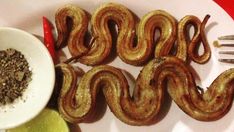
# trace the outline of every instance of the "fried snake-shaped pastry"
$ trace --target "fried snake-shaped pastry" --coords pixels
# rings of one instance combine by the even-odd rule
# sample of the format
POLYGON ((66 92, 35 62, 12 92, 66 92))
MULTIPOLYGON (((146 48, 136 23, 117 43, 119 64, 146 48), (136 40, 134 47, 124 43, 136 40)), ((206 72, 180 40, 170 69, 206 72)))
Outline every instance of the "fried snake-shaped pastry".
POLYGON ((76 45, 76 43, 84 43, 84 39, 85 33, 88 27, 88 24, 89 20, 86 13, 81 9, 75 6, 70 5, 66 5, 58 10, 55 15, 55 21, 57 29, 58 36, 57 41, 55 46, 58 50, 59 49, 67 45, 68 42, 68 47, 72 55, 81 55, 87 52, 88 49, 82 45, 76 45))
POLYGON ((122 32, 120 31, 117 42, 117 52, 119 56, 124 62, 135 65, 139 65, 145 62, 146 62, 153 52, 155 57, 163 56, 168 55, 176 39, 177 26, 177 22, 175 18, 166 12, 162 10, 157 10, 148 13, 144 15, 140 22, 138 26, 137 31, 138 42, 136 46, 133 46, 133 40, 134 34, 130 33, 134 31, 133 27, 131 30, 126 30, 122 32), (155 30, 159 30, 160 34, 158 41, 153 46, 154 42, 154 36, 155 30))
POLYGON ((181 60, 175 57, 161 57, 163 58, 154 59, 144 66, 137 79, 133 96, 130 96, 128 83, 122 72, 118 69, 111 66, 103 65, 95 67, 86 73, 84 75, 76 86, 77 81, 75 75, 74 69, 70 66, 66 64, 59 65, 56 69, 61 71, 60 74, 63 74, 62 88, 59 99, 59 110, 63 117, 68 121, 74 123, 80 122, 86 120, 93 111, 96 104, 96 97, 99 90, 103 92, 107 103, 111 110, 117 118, 126 123, 132 125, 145 125, 151 123, 157 115, 163 103, 164 94, 166 89, 172 98, 183 111, 195 119, 205 121, 215 120, 221 118, 230 108, 233 98, 234 69, 231 69, 224 72, 216 78, 204 94, 200 94, 197 88, 192 75, 187 65, 181 60), (169 83, 165 82, 169 81, 169 83))
POLYGON ((176 39, 177 25, 175 18, 166 12, 161 10, 157 10, 146 14, 141 20, 137 28, 134 16, 127 8, 122 5, 118 4, 109 3, 103 5, 96 10, 91 17, 92 35, 95 40, 91 46, 88 48, 84 42, 84 38, 85 34, 88 30, 88 19, 83 10, 79 8, 72 5, 68 5, 58 10, 56 14, 56 25, 58 32, 58 39, 57 46, 58 48, 65 43, 66 39, 68 39, 68 46, 70 53, 74 56, 85 54, 78 60, 82 63, 88 65, 96 65, 102 63, 110 54, 113 46, 112 41, 112 37, 108 25, 109 21, 114 21, 118 27, 117 48, 117 53, 121 59, 125 62, 129 64, 135 65, 139 65, 146 62, 150 58, 154 52, 155 56, 162 56, 167 55, 170 51, 176 39), (157 41, 157 44, 154 44, 154 35, 156 29, 160 31, 159 41, 157 41), (68 19, 72 21, 72 27, 71 32, 68 31, 68 19), (134 44, 134 36, 135 38, 137 33, 137 44, 134 44))
POLYGON ((96 10, 91 17, 92 35, 94 40, 92 44, 85 44, 84 38, 86 33, 88 30, 88 26, 89 20, 85 11, 73 5, 68 5, 58 10, 55 17, 58 34, 58 39, 56 47, 59 48, 67 44, 70 52, 74 56, 83 56, 78 60, 82 63, 88 65, 96 65, 102 63, 111 53, 113 45, 112 38, 108 24, 110 21, 114 21, 118 27, 117 48, 117 53, 124 62, 134 65, 140 65, 148 61, 152 54, 156 57, 168 55, 176 39, 178 48, 177 47, 176 56, 187 62, 188 57, 198 63, 204 63, 208 61, 210 57, 211 51, 204 32, 205 26, 209 18, 208 14, 202 22, 195 16, 189 15, 180 20, 177 31, 177 22, 173 16, 162 10, 157 10, 150 12, 143 16, 137 28, 133 14, 125 7, 119 4, 108 3, 103 5, 96 10), (195 32, 191 40, 188 42, 188 26, 190 25, 194 26, 195 32), (198 55, 198 48, 201 41, 205 50, 202 55, 198 55), (160 31, 159 39, 155 42, 154 37, 156 29, 160 31), (134 42, 134 37, 138 40, 136 44, 134 42))
POLYGON ((198 17, 191 15, 187 15, 179 21, 178 25, 177 44, 177 52, 176 56, 184 61, 187 61, 188 57, 195 62, 202 64, 207 62, 209 59, 211 55, 211 50, 205 34, 205 26, 210 16, 208 15, 207 14, 202 22, 201 22, 198 17), (187 27, 191 25, 194 26, 194 34, 191 39, 192 40, 189 40, 188 31, 189 31, 187 27), (202 42, 204 50, 202 54, 200 55, 199 56, 198 50, 199 46, 201 42, 202 42))

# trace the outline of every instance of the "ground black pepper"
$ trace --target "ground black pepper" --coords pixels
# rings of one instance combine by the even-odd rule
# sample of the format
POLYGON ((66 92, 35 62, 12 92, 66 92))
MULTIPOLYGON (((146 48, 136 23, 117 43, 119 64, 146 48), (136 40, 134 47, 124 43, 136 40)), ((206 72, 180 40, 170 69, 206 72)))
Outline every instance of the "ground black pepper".
POLYGON ((31 80, 31 77, 32 73, 30 69, 29 65, 27 61, 22 53, 14 49, 6 49, 8 50, 4 50, 0 51, 0 105, 4 105, 13 103, 17 98, 21 97, 23 93, 28 86, 28 84, 31 80))

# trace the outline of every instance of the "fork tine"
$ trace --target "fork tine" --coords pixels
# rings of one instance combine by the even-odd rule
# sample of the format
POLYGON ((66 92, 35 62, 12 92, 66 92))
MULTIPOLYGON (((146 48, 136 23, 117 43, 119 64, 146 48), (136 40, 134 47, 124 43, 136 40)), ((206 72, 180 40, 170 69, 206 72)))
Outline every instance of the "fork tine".
POLYGON ((213 46, 217 48, 224 47, 234 47, 234 44, 232 43, 230 43, 220 44, 217 40, 213 42, 213 46))
POLYGON ((218 61, 226 63, 233 63, 234 65, 234 59, 218 59, 218 61))
POLYGON ((234 40, 234 35, 224 35, 226 36, 222 36, 218 37, 218 40, 234 40))
POLYGON ((220 44, 221 46, 230 47, 234 47, 234 44, 230 44, 232 43, 228 44, 220 44))
POLYGON ((219 51, 219 54, 225 54, 234 55, 234 51, 219 51))

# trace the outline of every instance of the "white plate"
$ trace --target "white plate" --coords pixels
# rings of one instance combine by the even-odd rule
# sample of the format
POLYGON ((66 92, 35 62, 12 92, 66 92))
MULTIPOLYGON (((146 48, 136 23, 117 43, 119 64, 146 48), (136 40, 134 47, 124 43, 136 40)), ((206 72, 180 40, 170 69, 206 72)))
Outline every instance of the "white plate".
MULTIPOLYGON (((234 132, 234 106, 221 120, 210 122, 201 122, 193 119, 187 115, 177 106, 172 102, 167 114, 161 121, 153 125, 140 127, 126 125, 120 121, 107 109, 106 113, 99 121, 92 123, 81 123, 79 126, 82 132, 108 131, 109 132, 126 132, 130 131, 139 132, 145 131, 150 132, 158 131, 163 132, 178 131, 183 132, 192 132, 203 131, 218 132, 222 131, 229 132, 234 132)), ((201 20, 207 14, 211 15, 206 28, 208 40, 210 44, 221 35, 230 34, 234 34, 234 24, 232 19, 216 4, 210 0, 172 0, 168 1, 162 0, 125 0, 117 1, 111 1, 113 2, 117 2, 126 6, 140 17, 152 10, 161 9, 165 10, 173 15, 179 20, 184 16, 190 14, 198 16, 201 20)), ((78 0, 74 1, 62 0, 59 1, 55 0, 41 0, 36 2, 28 0, 20 1, 15 1, 1 0, 0 9, 0 26, 10 26, 20 28, 35 34, 42 35, 42 17, 43 15, 47 16, 50 20, 54 21, 54 14, 57 8, 61 7, 66 3, 73 3, 77 5, 91 13, 101 4, 105 2, 111 2, 107 0, 78 0)), ((217 60, 218 58, 217 49, 211 46, 213 52, 211 59, 207 64, 203 65, 192 64, 198 73, 202 81, 198 85, 205 87, 209 86, 214 79, 223 71, 231 67, 230 64, 219 63, 217 60)), ((128 70, 135 78, 138 74, 140 69, 126 64, 118 58, 109 64, 121 68, 128 70)), ((77 64, 86 70, 90 68, 80 64, 77 64)))

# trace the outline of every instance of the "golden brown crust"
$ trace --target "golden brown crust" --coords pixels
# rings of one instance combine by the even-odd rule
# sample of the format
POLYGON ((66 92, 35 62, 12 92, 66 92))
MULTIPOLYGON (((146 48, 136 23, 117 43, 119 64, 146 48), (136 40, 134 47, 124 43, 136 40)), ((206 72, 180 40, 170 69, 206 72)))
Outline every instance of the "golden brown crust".
POLYGON ((83 54, 87 52, 89 50, 84 46, 78 44, 84 42, 84 36, 87 30, 88 25, 88 21, 89 21, 86 14, 81 8, 71 5, 67 5, 62 8, 58 9, 55 15, 55 21, 57 29, 58 34, 58 38, 55 46, 58 50, 66 45, 68 45, 69 50, 72 55, 75 56, 83 54))
POLYGON ((91 46, 87 47, 84 43, 84 36, 87 31, 89 21, 86 15, 88 15, 81 9, 72 5, 68 5, 58 10, 55 17, 58 34, 58 38, 57 47, 62 47, 68 38, 68 47, 72 56, 81 56, 78 62, 88 65, 96 65, 100 64, 107 59, 111 52, 113 46, 112 41, 112 37, 108 25, 108 21, 114 21, 118 27, 117 45, 116 46, 118 56, 125 62, 132 65, 141 65, 147 62, 154 52, 154 57, 158 57, 168 55, 177 38, 177 51, 176 56, 185 61, 190 57, 194 61, 201 64, 207 62, 211 55, 210 48, 205 35, 204 29, 209 17, 208 14, 205 18, 202 23, 196 16, 188 15, 181 19, 178 25, 178 32, 177 29, 177 22, 175 18, 168 13, 162 10, 158 10, 152 11, 143 16, 136 29, 136 23, 133 14, 125 7, 123 5, 111 3, 107 3, 96 9, 91 18, 92 34, 94 40, 91 46), (188 25, 194 25, 195 32, 191 40, 188 40, 188 25), (204 53, 201 55, 198 54, 198 48, 201 41, 204 48, 204 53), (158 41, 154 43, 155 30, 160 30, 160 35, 158 41), (68 18, 72 20, 72 27, 71 32, 68 31, 68 18), (134 45, 134 38, 137 37, 138 42, 134 45))
POLYGON ((96 97, 99 89, 103 91, 107 103, 111 110, 117 118, 126 123, 132 125, 145 125, 150 123, 154 120, 163 104, 163 99, 165 90, 167 87, 169 93, 172 98, 181 109, 193 118, 198 120, 207 121, 215 120, 221 118, 229 109, 231 105, 233 97, 233 91, 234 69, 227 70, 217 77, 209 88, 204 94, 200 94, 197 88, 192 75, 189 70, 188 66, 181 60, 175 57, 162 57, 151 61, 143 68, 136 81, 136 85, 133 97, 130 96, 128 83, 122 72, 118 69, 111 66, 103 65, 95 67, 86 73, 81 79, 78 85, 73 84, 75 81, 67 81, 66 77, 71 76, 71 66, 61 67, 64 74, 63 85, 59 102, 59 107, 60 113, 65 116, 67 121, 75 123, 80 122, 87 119, 91 113, 95 110, 96 97), (164 81, 169 79, 168 88, 164 81), (72 104, 72 100, 75 105, 74 107, 72 104))
MULTIPOLYGON (((200 94, 198 89, 188 67, 182 63, 178 63, 167 67, 163 67, 162 73, 164 73, 166 77, 170 76, 170 80, 168 84, 168 91, 171 97, 182 110, 190 116, 195 119, 203 121, 209 121, 216 120, 224 116, 228 111, 232 103, 233 97, 234 69, 230 69, 220 74, 213 82, 208 88, 208 90, 204 93, 200 94)), ((175 58, 169 58, 165 63, 170 63, 175 62, 175 58)))
POLYGON ((92 35, 96 38, 90 49, 88 53, 83 56, 79 59, 80 62, 87 65, 96 65, 101 63, 110 55, 112 48, 112 37, 109 29, 108 22, 111 20, 115 22, 118 26, 119 30, 119 35, 117 36, 120 36, 126 33, 126 35, 130 33, 130 35, 135 27, 135 22, 134 18, 132 14, 128 9, 123 6, 118 4, 109 3, 101 6, 97 9, 95 11, 92 16, 91 20, 92 30, 92 35), (98 58, 102 58, 101 60, 98 58), (99 60, 101 61, 96 61, 99 60))
POLYGON ((162 10, 157 10, 150 12, 143 16, 139 24, 137 29, 137 33, 138 41, 135 47, 133 45, 133 40, 134 34, 131 34, 132 30, 128 33, 129 28, 125 28, 126 31, 123 30, 122 34, 119 34, 117 45, 117 51, 120 58, 125 62, 129 64, 136 65, 140 65, 145 62, 149 60, 149 57, 153 55, 152 54, 154 51, 154 56, 157 57, 161 56, 168 55, 176 39, 176 35, 177 29, 176 31, 177 22, 175 18, 168 13, 162 10), (155 31, 156 29, 160 31, 160 35, 159 39, 156 44, 154 41, 154 37, 155 31))
POLYGON ((75 113, 76 115, 76 112, 77 106, 73 100, 74 97, 76 93, 77 87, 78 76, 82 76, 84 74, 82 71, 78 71, 72 66, 68 64, 63 63, 56 66, 56 77, 61 77, 63 78, 58 78, 55 80, 60 80, 63 82, 57 82, 57 83, 61 84, 56 86, 60 88, 56 88, 61 90, 58 98, 58 109, 64 119, 70 121, 70 122, 74 122, 76 118, 75 113))
POLYGON ((190 59, 196 62, 201 64, 205 63, 210 59, 211 53, 210 47, 207 41, 207 39, 205 33, 205 26, 209 18, 209 14, 208 16, 207 14, 202 23, 198 17, 192 15, 188 15, 184 17, 179 21, 178 25, 177 44, 178 42, 177 52, 176 56, 184 61, 187 61, 187 59, 190 59), (195 30, 192 38, 189 41, 189 35, 188 37, 189 32, 188 27, 190 25, 194 26, 194 30, 195 30), (202 42, 204 49, 204 53, 203 51, 202 55, 199 55, 198 50, 198 48, 201 42, 202 42))
POLYGON ((195 62, 202 64, 206 63, 210 59, 211 55, 211 51, 206 35, 205 31, 205 27, 207 22, 210 17, 210 15, 206 15, 201 24, 200 25, 200 29, 199 27, 200 32, 199 36, 201 37, 198 39, 192 39, 190 45, 188 47, 188 54, 190 58, 191 59, 195 62), (198 50, 199 45, 201 42, 204 48, 204 51, 202 55, 199 55, 198 50))
POLYGON ((136 30, 136 25, 133 14, 124 6, 111 3, 103 5, 96 10, 91 19, 92 33, 94 40, 91 47, 88 48, 84 43, 84 36, 87 31, 88 25, 88 19, 85 12, 80 8, 70 5, 60 9, 56 15, 56 24, 58 31, 58 40, 57 47, 61 48, 68 38, 68 46, 69 50, 73 56, 80 56, 79 61, 84 64, 89 65, 96 65, 102 63, 109 56, 113 46, 112 41, 112 37, 109 30, 108 23, 110 20, 115 22, 118 26, 117 53, 124 62, 134 65, 139 65, 147 62, 153 53, 156 59, 149 62, 142 70, 137 79, 133 97, 130 96, 128 83, 124 75, 119 69, 109 66, 103 65, 95 67, 86 73, 77 85, 77 72, 69 64, 60 64, 55 69, 60 69, 60 73, 63 77, 62 87, 59 99, 59 111, 66 121, 74 123, 85 121, 90 117, 95 110, 96 96, 100 88, 103 92, 108 105, 117 118, 126 123, 132 125, 145 125, 151 123, 157 115, 162 105, 166 87, 165 80, 169 79, 167 84, 169 93, 172 98, 182 110, 195 119, 205 121, 215 120, 221 118, 229 109, 231 105, 233 97, 233 89, 232 85, 234 77, 234 68, 226 71, 216 78, 208 90, 203 94, 199 93, 191 73, 188 67, 185 63, 189 57, 194 61, 198 63, 204 63, 209 60, 211 52, 204 31, 205 25, 208 20, 209 16, 206 16, 202 23, 196 16, 186 16, 179 22, 177 31, 177 22, 171 15, 164 11, 160 10, 153 11, 143 16, 136 30), (176 57, 161 57, 168 55, 176 39, 176 35, 178 40, 176 57), (195 34, 189 42, 187 39, 187 28, 190 23, 195 27, 195 34), (161 30, 159 40, 154 46, 154 37, 155 29, 161 30), (204 48, 204 52, 201 56, 197 52, 197 48, 202 40, 204 48), (67 26, 68 18, 74 22, 70 33, 67 26), (136 34, 138 38, 138 43, 134 46, 133 40, 136 34))
MULTIPOLYGON (((74 72, 69 65, 64 64, 56 67, 61 70, 63 74, 63 80, 61 92, 59 99, 59 111, 66 121, 70 122, 75 123, 81 122, 89 118, 95 110, 96 97, 99 89, 103 91, 106 101, 108 105, 112 111, 119 119, 128 124, 135 125, 144 125, 149 123, 158 112, 160 108, 161 102, 159 102, 162 96, 155 97, 152 87, 147 82, 147 86, 143 89, 139 89, 141 93, 139 97, 135 97, 139 99, 136 101, 130 97, 128 83, 122 72, 120 70, 113 67, 104 65, 102 66, 98 66, 87 72, 81 79, 77 87, 74 83, 76 81, 76 77, 74 77, 74 72), (70 78, 72 75, 74 79, 70 78)), ((161 93, 156 92, 156 96, 161 93)))
POLYGON ((73 56, 76 56, 85 53, 79 60, 82 63, 88 65, 96 65, 101 63, 110 55, 112 48, 112 37, 108 25, 108 21, 113 21, 117 24, 118 28, 117 47, 117 53, 121 59, 125 62, 129 64, 136 65, 140 65, 144 63, 151 57, 154 51, 156 57, 169 54, 169 53, 176 38, 176 28, 177 23, 174 17, 164 11, 160 10, 153 11, 145 15, 141 20, 137 29, 135 29, 136 25, 134 16, 127 8, 119 4, 109 3, 103 5, 96 10, 93 14, 91 20, 92 30, 92 34, 95 40, 90 48, 86 48, 83 39, 84 39, 84 35, 87 30, 88 21, 83 10, 77 7, 69 5, 57 11, 56 18, 56 23, 58 31, 58 44, 59 46, 61 41, 65 41, 64 35, 70 35, 68 43, 69 50, 73 56), (67 30, 66 21, 66 17, 70 17, 73 21, 72 32, 69 34, 67 30), (160 38, 157 44, 154 44, 154 33, 156 28, 161 31, 160 38), (138 41, 136 45, 134 44, 133 40, 136 34, 137 34, 138 41))

